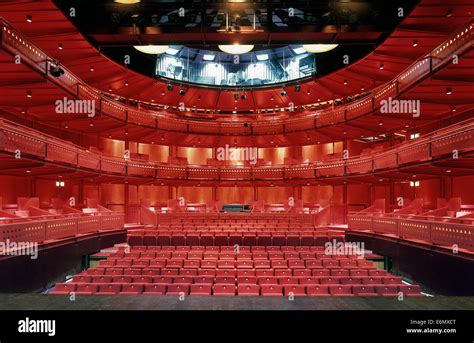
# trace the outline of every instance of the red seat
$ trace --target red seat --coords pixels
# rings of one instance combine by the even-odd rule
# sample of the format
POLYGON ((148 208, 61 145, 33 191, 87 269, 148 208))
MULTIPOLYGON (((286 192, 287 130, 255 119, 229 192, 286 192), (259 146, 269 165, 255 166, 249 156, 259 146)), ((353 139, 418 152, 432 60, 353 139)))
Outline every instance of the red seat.
POLYGON ((103 294, 117 294, 120 292, 121 288, 121 284, 103 284, 99 285, 98 293, 103 294))
POLYGON ((178 246, 184 246, 186 241, 185 236, 184 234, 173 233, 171 236, 171 245, 178 246))
POLYGON ((361 279, 363 284, 370 285, 378 285, 382 284, 382 278, 378 277, 362 277, 361 279))
POLYGON ((378 295, 375 290, 373 286, 359 285, 356 285, 352 286, 352 291, 355 295, 362 296, 376 296, 378 295))
POLYGON ((330 296, 329 289, 330 288, 326 285, 315 285, 309 286, 308 284, 307 289, 307 295, 310 296, 330 296))
POLYGON ((352 294, 351 287, 347 285, 331 285, 330 287, 329 285, 330 294, 334 296, 354 296, 354 294, 352 294))
POLYGON ((250 234, 244 233, 243 236, 243 245, 248 246, 253 246, 257 245, 257 238, 256 234, 250 234))
POLYGON ((305 286, 303 285, 288 285, 284 286, 284 292, 285 296, 291 296, 289 295, 298 296, 306 296, 305 286))
POLYGON ((162 284, 148 284, 144 286, 144 289, 143 294, 154 295, 164 295, 166 292, 166 285, 162 284))
POLYGON ((231 285, 227 284, 221 284, 215 283, 213 289, 213 295, 218 296, 231 296, 235 295, 236 289, 234 288, 236 288, 234 284, 231 285))
POLYGON ((345 284, 356 285, 361 284, 361 280, 360 278, 352 277, 342 277, 339 279, 341 284, 345 284))
POLYGON ((270 234, 263 233, 259 233, 257 237, 257 245, 262 246, 271 246, 272 244, 272 239, 270 234))
POLYGON ((169 232, 160 232, 157 237, 157 244, 161 246, 169 246, 171 243, 171 233, 169 232))
POLYGON ((237 294, 240 296, 259 296, 260 294, 260 286, 253 284, 239 284, 237 290, 237 294))
POLYGON ((142 284, 136 284, 132 283, 134 284, 129 284, 123 285, 121 290, 120 293, 121 294, 141 294, 143 291, 144 285, 142 284))
POLYGON ((50 293, 53 294, 68 294, 72 292, 75 292, 76 288, 76 284, 71 282, 67 283, 60 283, 56 284, 54 290, 50 293))
POLYGON ((148 246, 156 246, 157 244, 157 238, 155 234, 146 234, 143 238, 143 244, 141 245, 148 246))
POLYGON ((299 280, 298 279, 297 277, 281 277, 283 278, 279 278, 279 284, 282 285, 297 285, 299 280))
POLYGON ((219 284, 235 285, 235 277, 220 276, 215 278, 215 282, 219 284))
POLYGON ((238 285, 251 284, 257 284, 257 277, 253 276, 239 276, 241 277, 237 277, 237 283, 238 285))
POLYGON ((283 291, 282 286, 273 284, 263 284, 261 287, 261 292, 262 296, 283 296, 283 291))
POLYGON ((76 294, 94 294, 97 292, 98 286, 97 284, 78 284, 76 288, 76 294))
POLYGON ((421 290, 419 285, 402 285, 398 286, 398 291, 403 293, 404 295, 413 296, 424 296, 421 294, 421 290))
POLYGON ((398 296, 398 287, 395 285, 376 285, 375 288, 375 292, 380 295, 389 296, 398 296))
POLYGON ((88 275, 75 275, 73 278, 73 282, 76 283, 90 283, 92 281, 92 277, 88 275))
POLYGON ((192 233, 188 233, 186 236, 186 245, 189 246, 199 246, 200 244, 200 239, 199 234, 192 233))
POLYGON ((190 287, 189 285, 177 284, 169 284, 167 287, 166 295, 178 295, 185 294, 185 295, 189 293, 189 289, 190 287))
POLYGON ((190 295, 197 295, 206 296, 210 296, 212 292, 212 282, 209 284, 195 284, 191 285, 190 291, 190 295))
POLYGON ((268 277, 257 277, 258 284, 261 285, 276 285, 278 284, 278 280, 276 277, 272 277, 270 276, 268 277))
POLYGON ((402 279, 401 277, 385 276, 386 277, 382 277, 382 280, 383 284, 402 285, 402 279))

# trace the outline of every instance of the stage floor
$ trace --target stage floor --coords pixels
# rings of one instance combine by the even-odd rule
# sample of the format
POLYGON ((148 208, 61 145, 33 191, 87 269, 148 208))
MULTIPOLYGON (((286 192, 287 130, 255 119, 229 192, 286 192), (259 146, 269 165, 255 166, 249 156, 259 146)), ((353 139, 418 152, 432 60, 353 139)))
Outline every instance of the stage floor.
POLYGON ((293 310, 385 310, 474 310, 474 297, 447 297, 443 296, 431 297, 406 297, 403 301, 390 297, 297 297, 292 301, 285 297, 212 297, 186 296, 183 302, 176 296, 130 295, 77 295, 75 300, 71 301, 69 296, 63 295, 39 294, 0 294, 0 310, 282 310, 286 311, 293 310))

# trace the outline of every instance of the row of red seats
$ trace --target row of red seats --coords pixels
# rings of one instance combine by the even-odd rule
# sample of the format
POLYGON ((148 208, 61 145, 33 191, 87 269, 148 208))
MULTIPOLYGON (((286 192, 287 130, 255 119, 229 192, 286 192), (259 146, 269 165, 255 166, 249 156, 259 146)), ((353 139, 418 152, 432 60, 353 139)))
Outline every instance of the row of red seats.
POLYGON ((256 252, 240 252, 236 253, 232 252, 204 251, 176 251, 172 252, 168 251, 150 251, 125 253, 124 251, 115 253, 109 255, 109 259, 153 259, 158 258, 200 260, 210 259, 233 260, 270 260, 283 259, 287 260, 302 259, 338 259, 357 258, 357 255, 328 255, 323 252, 256 252))
POLYGON ((132 246, 153 246, 155 245, 166 246, 170 245, 175 246, 181 246, 185 245, 190 246, 235 246, 233 245, 245 246, 322 246, 327 242, 335 239, 341 241, 345 240, 343 234, 320 235, 316 232, 289 232, 285 233, 277 232, 242 233, 214 232, 162 232, 141 234, 139 233, 129 233, 128 240, 128 244, 132 246))
POLYGON ((392 285, 401 285, 403 280, 399 277, 390 275, 381 277, 362 276, 358 277, 318 276, 301 277, 297 276, 243 276, 239 277, 223 276, 216 277, 208 276, 129 276, 123 275, 119 276, 101 275, 95 276, 79 274, 73 277, 73 283, 142 283, 165 284, 232 284, 249 284, 296 285, 300 284, 305 285, 328 284, 326 285, 345 284, 354 285, 358 284, 377 285, 387 284, 392 285))
POLYGON ((77 294, 134 294, 171 295, 180 296, 184 295, 219 296, 290 296, 373 296, 381 295, 388 296, 398 296, 401 294, 408 296, 421 296, 419 286, 409 285, 378 285, 374 286, 368 285, 314 285, 310 286, 300 285, 290 285, 286 286, 276 285, 261 285, 243 284, 238 286, 225 284, 195 284, 191 285, 173 284, 103 284, 75 283, 71 282, 58 284, 52 294, 69 294, 73 292, 77 294))
POLYGON ((256 229, 260 230, 267 229, 300 229, 305 228, 309 230, 318 229, 322 230, 326 230, 326 228, 322 228, 316 227, 310 224, 299 224, 295 223, 287 224, 212 224, 209 223, 205 224, 197 224, 193 225, 183 224, 161 224, 157 227, 153 227, 145 228, 146 229, 190 229, 190 230, 203 228, 201 229, 250 229, 248 230, 256 229))
MULTIPOLYGON (((233 246, 133 246, 129 247, 125 246, 116 247, 118 251, 124 251, 128 249, 132 252, 157 251, 206 251, 229 252, 235 252, 236 248, 233 246)), ((287 252, 320 252, 326 250, 321 246, 238 246, 238 252, 280 252, 278 251, 287 252)))
POLYGON ((144 268, 148 267, 163 268, 198 268, 207 269, 211 268, 230 269, 287 269, 295 269, 340 268, 373 268, 373 263, 365 260, 347 259, 336 260, 334 259, 325 259, 285 260, 281 259, 271 260, 219 260, 215 259, 201 260, 175 259, 167 259, 165 258, 161 259, 136 259, 138 260, 126 259, 121 260, 109 259, 98 262, 100 267, 119 267, 144 268))
POLYGON ((100 276, 104 275, 109 276, 128 276, 132 277, 139 276, 158 276, 162 275, 167 276, 197 276, 220 277, 231 277, 235 278, 242 277, 264 277, 273 276, 280 277, 285 276, 308 277, 314 276, 317 277, 345 277, 343 276, 361 277, 365 276, 369 277, 379 277, 392 276, 384 270, 370 269, 278 269, 214 269, 202 269, 180 268, 123 268, 113 267, 111 268, 91 268, 78 275, 100 276))

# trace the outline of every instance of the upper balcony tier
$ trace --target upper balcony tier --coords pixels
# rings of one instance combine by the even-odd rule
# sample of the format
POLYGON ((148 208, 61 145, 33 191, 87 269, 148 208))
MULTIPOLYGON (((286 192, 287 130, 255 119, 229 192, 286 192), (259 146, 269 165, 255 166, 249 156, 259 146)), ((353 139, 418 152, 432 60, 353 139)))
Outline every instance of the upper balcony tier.
POLYGON ((49 168, 50 178, 55 179, 55 173, 61 173, 66 178, 94 178, 101 182, 121 182, 139 184, 160 184, 221 185, 249 184, 254 185, 309 185, 323 183, 346 183, 349 179, 355 182, 384 182, 392 177, 399 180, 416 180, 444 176, 447 172, 451 176, 471 175, 474 167, 472 156, 474 149, 474 120, 471 119, 410 141, 385 151, 374 152, 344 159, 289 165, 256 166, 226 165, 225 159, 221 165, 174 165, 145 160, 115 157, 87 150, 70 143, 6 121, 0 121, 0 152, 2 156, 3 173, 14 175, 45 175, 43 168, 49 168))
POLYGON ((29 41, 26 37, 2 20, 0 24, 2 36, 1 45, 4 52, 1 58, 12 63, 2 63, 1 78, 9 78, 12 67, 24 73, 18 85, 9 87, 0 103, 8 112, 22 116, 26 115, 48 125, 85 132, 94 132, 111 138, 149 142, 161 140, 161 144, 171 143, 186 146, 215 146, 217 141, 222 144, 265 146, 304 144, 362 137, 381 133, 380 123, 383 117, 385 132, 405 127, 407 121, 432 121, 450 113, 454 103, 460 103, 458 111, 472 105, 472 93, 462 81, 472 76, 472 48, 473 24, 472 20, 454 32, 450 38, 414 63, 391 81, 359 95, 360 100, 342 101, 337 106, 335 102, 318 111, 297 111, 284 117, 268 120, 260 116, 242 118, 237 115, 225 120, 216 118, 204 120, 187 119, 167 110, 153 110, 153 104, 125 104, 87 84, 61 65, 62 75, 53 76, 50 71, 55 65, 55 60, 29 41), (382 113, 381 108, 385 102, 395 98, 420 99, 423 107, 420 115, 412 113, 382 113), (93 102, 95 113, 78 112, 57 114, 55 103, 65 97, 93 102), (453 94, 453 87, 446 87, 447 81, 454 86, 455 97, 449 100, 434 99, 415 87, 428 87, 421 90, 430 89, 430 93, 453 94), (23 64, 13 66, 11 55, 20 57, 23 64), (456 63, 452 62, 456 55, 456 63))

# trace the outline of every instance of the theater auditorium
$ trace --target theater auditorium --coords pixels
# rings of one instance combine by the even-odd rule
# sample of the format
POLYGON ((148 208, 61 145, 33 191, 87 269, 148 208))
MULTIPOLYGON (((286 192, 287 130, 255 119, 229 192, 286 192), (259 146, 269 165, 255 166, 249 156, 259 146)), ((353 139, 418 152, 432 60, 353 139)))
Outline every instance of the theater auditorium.
POLYGON ((110 304, 123 309, 308 309, 410 309, 439 308, 474 309, 474 248, 474 2, 465 0, 204 1, 114 0, 77 1, 65 0, 14 1, 0 1, 0 293, 4 308, 106 309, 110 304))

